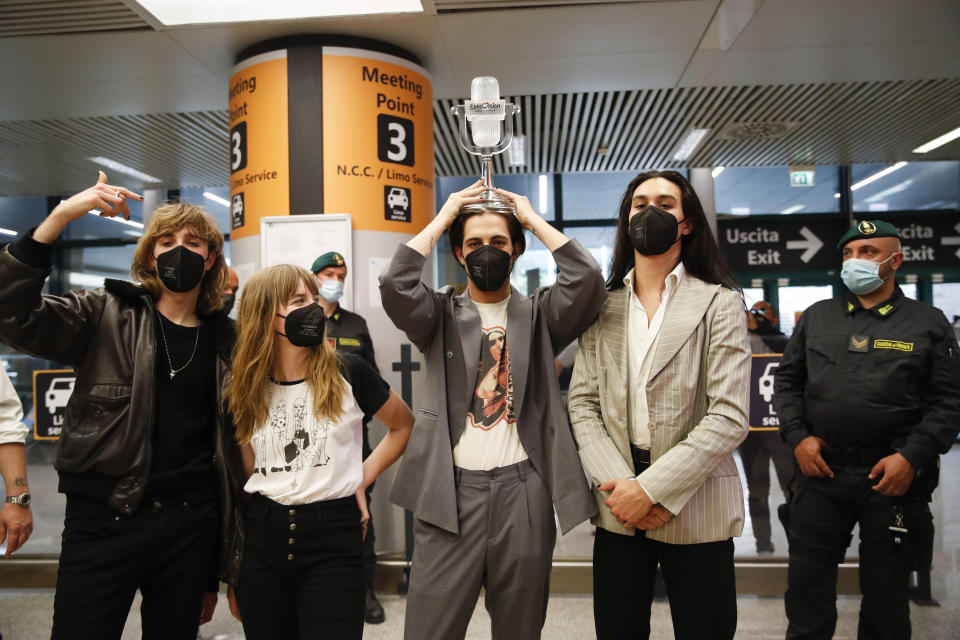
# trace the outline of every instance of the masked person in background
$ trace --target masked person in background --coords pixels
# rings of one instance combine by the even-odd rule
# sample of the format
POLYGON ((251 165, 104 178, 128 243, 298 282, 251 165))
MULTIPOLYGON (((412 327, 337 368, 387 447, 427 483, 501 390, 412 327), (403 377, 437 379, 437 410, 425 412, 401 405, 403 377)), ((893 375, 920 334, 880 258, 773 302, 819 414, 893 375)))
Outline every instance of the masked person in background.
MULTIPOLYGON (((339 303, 343 295, 348 266, 340 253, 332 251, 319 256, 312 265, 311 269, 316 279, 319 289, 319 303, 326 317, 327 338, 338 352, 359 356, 378 373, 373 344, 365 318, 344 308, 339 303)), ((372 517, 368 522, 364 546, 364 571, 366 588, 364 618, 366 623, 377 624, 385 621, 384 609, 377 598, 373 587, 376 563, 374 523, 372 517)), ((369 417, 363 420, 363 459, 367 458, 372 450, 369 438, 369 417)), ((366 496, 369 509, 374 483, 367 487, 366 496)))
POLYGON ((799 467, 791 482, 787 521, 789 545, 788 588, 784 599, 788 621, 787 639, 825 639, 833 637, 837 620, 836 601, 837 565, 844 557, 855 523, 860 529, 859 569, 862 598, 858 634, 860 638, 902 640, 911 636, 908 600, 908 576, 915 562, 917 533, 932 526, 928 502, 938 476, 938 454, 948 452, 960 431, 960 354, 952 328, 940 310, 905 297, 894 278, 904 259, 896 227, 884 221, 863 221, 843 234, 838 245, 843 259, 841 277, 849 292, 839 297, 818 302, 803 312, 775 374, 775 405, 780 418, 780 435, 793 450, 799 467))
MULTIPOLYGON (((769 500, 770 482, 770 463, 773 462, 776 476, 785 497, 788 493, 788 485, 794 469, 794 458, 791 450, 780 438, 774 426, 772 430, 751 429, 747 437, 739 448, 749 493, 748 504, 758 555, 771 555, 775 550, 772 540, 769 500)), ((768 301, 759 301, 745 313, 752 354, 781 354, 786 346, 787 338, 779 329, 779 318, 773 306, 768 301)))
POLYGON ((236 302, 236 295, 239 288, 239 278, 237 272, 230 267, 227 267, 227 281, 224 288, 222 297, 223 307, 223 312, 229 316, 236 302))
POLYGON ((675 171, 652 171, 638 175, 628 185, 621 202, 607 300, 597 320, 583 333, 569 391, 570 417, 581 460, 592 480, 599 511, 594 549, 594 614, 598 640, 648 637, 656 565, 662 566, 676 639, 733 639, 737 617, 732 537, 741 535, 744 518, 742 490, 733 452, 746 435, 750 361, 742 299, 716 243, 697 195, 687 180, 675 171))
POLYGON ((384 310, 427 359, 426 380, 409 449, 400 465, 392 495, 393 502, 413 512, 415 545, 403 636, 408 640, 463 639, 482 586, 486 589, 485 604, 490 615, 494 640, 526 640, 539 638, 546 614, 555 535, 554 507, 564 533, 595 513, 569 428, 554 367, 554 356, 593 320, 605 297, 601 272, 588 251, 552 227, 534 212, 527 198, 498 190, 513 201, 517 215, 479 211, 461 212, 461 206, 480 202, 481 183, 451 195, 429 225, 407 244, 400 245, 379 281, 384 310), (524 296, 511 287, 509 275, 525 247, 524 228, 532 232, 551 252, 559 268, 556 283, 524 296), (452 253, 467 272, 467 291, 457 296, 451 286, 433 291, 421 281, 423 268, 433 247, 447 228, 452 253))
POLYGON ((364 489, 403 453, 414 419, 409 409, 368 364, 357 357, 338 354, 327 341, 325 311, 316 302, 319 291, 315 279, 304 269, 290 265, 277 265, 255 274, 246 284, 239 308, 238 337, 232 380, 225 395, 236 423, 236 439, 241 447, 246 480, 243 489, 244 511, 236 513, 232 529, 239 532, 230 554, 239 563, 239 571, 230 576, 230 611, 243 623, 245 636, 251 640, 338 638, 359 640, 363 633, 364 587, 362 542, 368 516, 364 489), (365 418, 374 415, 388 427, 388 433, 369 457, 361 461, 362 425, 365 418), (288 426, 282 431, 270 427, 280 420, 288 426))
POLYGON ((55 241, 68 224, 99 208, 104 216, 129 215, 127 200, 142 198, 127 189, 108 184, 102 171, 96 185, 60 203, 39 226, 0 252, 0 339, 25 353, 75 368, 76 385, 67 405, 55 463, 61 492, 66 494, 65 520, 53 614, 53 638, 119 638, 136 591, 141 591, 142 638, 195 640, 199 623, 210 619, 217 599, 218 502, 222 513, 230 513, 229 494, 225 489, 232 443, 225 435, 225 417, 219 403, 234 338, 233 324, 221 310, 221 296, 226 277, 222 237, 211 216, 198 207, 184 203, 163 205, 153 213, 136 248, 131 273, 141 284, 106 279, 103 288, 69 292, 60 297, 40 293, 51 268, 55 241))

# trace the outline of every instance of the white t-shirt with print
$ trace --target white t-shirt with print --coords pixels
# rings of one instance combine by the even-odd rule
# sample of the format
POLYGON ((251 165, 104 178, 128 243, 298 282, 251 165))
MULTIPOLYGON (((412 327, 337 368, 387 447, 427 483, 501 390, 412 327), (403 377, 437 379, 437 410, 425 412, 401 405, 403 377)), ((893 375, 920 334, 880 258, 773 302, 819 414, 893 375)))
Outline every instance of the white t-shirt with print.
POLYGON ((312 413, 313 397, 305 380, 287 383, 269 383, 268 388, 268 418, 266 423, 257 427, 251 439, 255 460, 254 474, 245 483, 244 490, 249 493, 259 493, 281 504, 295 505, 346 497, 354 494, 362 482, 362 426, 364 415, 374 415, 389 397, 389 388, 369 364, 353 356, 346 356, 342 358, 349 375, 345 376, 346 388, 342 400, 342 414, 338 420, 319 419, 312 413))
POLYGON ((498 303, 474 303, 480 315, 483 339, 480 361, 476 373, 476 386, 468 409, 463 432, 453 451, 454 464, 458 467, 471 470, 488 470, 517 463, 527 459, 527 455, 518 436, 513 394, 514 386, 510 362, 507 335, 507 315, 508 298, 498 303))

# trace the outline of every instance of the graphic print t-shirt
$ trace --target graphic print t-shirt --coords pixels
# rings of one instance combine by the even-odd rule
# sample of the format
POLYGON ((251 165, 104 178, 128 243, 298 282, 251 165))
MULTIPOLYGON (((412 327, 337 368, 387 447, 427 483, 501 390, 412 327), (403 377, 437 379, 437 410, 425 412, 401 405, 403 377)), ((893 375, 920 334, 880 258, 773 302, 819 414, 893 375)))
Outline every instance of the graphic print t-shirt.
POLYGON ((336 422, 316 417, 312 412, 313 398, 306 380, 284 383, 270 383, 268 387, 268 420, 255 429, 251 442, 255 457, 254 472, 243 489, 249 493, 259 493, 281 504, 302 504, 351 496, 360 486, 362 479, 362 426, 364 415, 373 416, 389 398, 389 387, 369 364, 354 356, 342 356, 346 388, 342 401, 342 413, 336 422))
POLYGON ((508 298, 502 302, 486 304, 475 303, 481 317, 482 337, 481 355, 476 374, 476 383, 466 418, 463 432, 453 451, 454 464, 460 468, 472 470, 486 470, 510 465, 528 459, 518 436, 513 393, 514 389, 507 338, 507 314, 508 298))

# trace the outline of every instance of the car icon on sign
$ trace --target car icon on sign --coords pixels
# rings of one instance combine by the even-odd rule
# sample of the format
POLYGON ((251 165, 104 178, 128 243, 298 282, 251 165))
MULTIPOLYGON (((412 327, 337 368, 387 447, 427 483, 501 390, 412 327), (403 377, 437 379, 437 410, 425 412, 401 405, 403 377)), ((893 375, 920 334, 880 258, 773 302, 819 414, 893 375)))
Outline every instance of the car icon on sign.
POLYGON ((392 209, 397 209, 406 210, 409 205, 409 200, 405 190, 394 186, 389 192, 387 198, 387 206, 392 209))
POLYGON ((52 415, 56 414, 57 410, 65 407, 74 388, 75 378, 71 377, 59 377, 53 379, 44 396, 45 405, 49 413, 52 415))
POLYGON ((780 362, 772 362, 767 364, 763 374, 759 379, 759 392, 765 402, 770 403, 772 400, 774 393, 774 371, 778 366, 780 362))

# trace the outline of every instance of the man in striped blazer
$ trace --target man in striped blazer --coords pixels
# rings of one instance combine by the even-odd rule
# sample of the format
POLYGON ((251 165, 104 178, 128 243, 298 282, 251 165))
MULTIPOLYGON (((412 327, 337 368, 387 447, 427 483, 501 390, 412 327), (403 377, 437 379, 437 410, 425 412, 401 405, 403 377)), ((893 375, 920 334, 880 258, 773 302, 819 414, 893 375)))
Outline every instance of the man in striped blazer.
POLYGON ((732 537, 742 534, 744 515, 742 488, 732 453, 746 436, 750 355, 741 297, 714 240, 697 196, 685 178, 673 171, 643 173, 630 183, 621 203, 613 264, 607 286, 610 294, 596 322, 582 335, 569 393, 570 417, 581 460, 591 478, 600 513, 593 521, 598 527, 594 550, 594 611, 598 640, 649 637, 650 607, 657 564, 662 565, 676 637, 694 639, 732 638, 737 625, 732 537))

